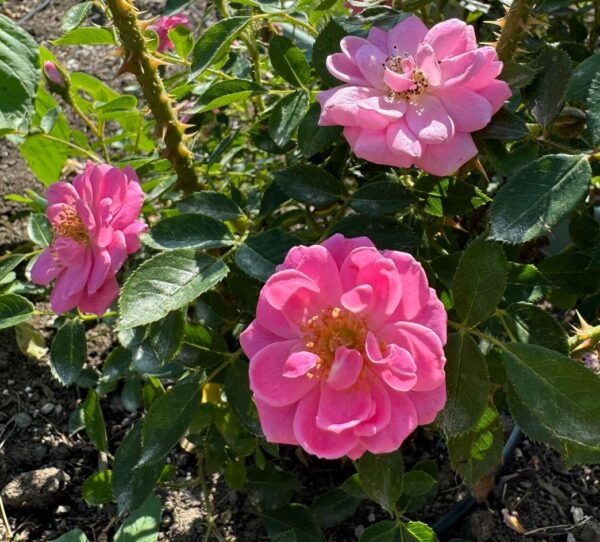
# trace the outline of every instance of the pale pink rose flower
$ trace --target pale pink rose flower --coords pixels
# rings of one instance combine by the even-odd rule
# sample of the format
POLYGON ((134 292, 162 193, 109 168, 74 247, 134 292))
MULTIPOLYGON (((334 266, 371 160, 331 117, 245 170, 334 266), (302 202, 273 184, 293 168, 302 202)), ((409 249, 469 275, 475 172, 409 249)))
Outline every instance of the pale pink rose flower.
POLYGON ((43 67, 44 73, 48 80, 58 86, 64 86, 65 82, 63 76, 58 70, 54 62, 50 61, 45 61, 43 67))
POLYGON ((168 31, 180 25, 185 26, 189 28, 189 20, 187 16, 182 14, 175 15, 170 15, 161 17, 149 27, 155 31, 159 39, 157 50, 160 52, 173 49, 174 45, 168 35, 168 31))
POLYGON ((323 458, 360 457, 364 452, 387 453, 396 450, 418 425, 431 423, 446 402, 444 345, 446 341, 447 314, 434 290, 429 287, 423 268, 410 254, 396 251, 378 251, 367 237, 348 239, 337 233, 320 245, 294 247, 260 293, 255 319, 240 336, 242 348, 250 360, 249 377, 264 434, 269 442, 299 445, 308 452, 323 458))
POLYGON ((344 125, 344 135, 357 156, 374 163, 405 168, 414 165, 432 174, 441 176, 451 174, 478 153, 470 133, 485 127, 511 94, 507 84, 497 78, 503 68, 494 48, 487 46, 478 48, 473 27, 457 19, 447 20, 428 29, 418 17, 410 16, 388 32, 372 27, 367 39, 347 35, 341 42, 341 52, 328 56, 327 65, 329 72, 346 84, 322 92, 316 97, 321 105, 320 125, 344 125))
POLYGON ((130 166, 121 169, 107 165, 98 165, 88 162, 84 173, 77 175, 72 182, 58 182, 51 185, 47 191, 48 207, 46 213, 54 231, 53 244, 44 250, 32 267, 31 276, 34 283, 45 285, 57 280, 50 298, 52 309, 57 313, 63 313, 77 307, 84 312, 102 315, 117 297, 119 288, 115 275, 124 264, 128 255, 140 249, 139 235, 147 229, 147 224, 138 219, 143 203, 144 196, 136 173, 130 166))

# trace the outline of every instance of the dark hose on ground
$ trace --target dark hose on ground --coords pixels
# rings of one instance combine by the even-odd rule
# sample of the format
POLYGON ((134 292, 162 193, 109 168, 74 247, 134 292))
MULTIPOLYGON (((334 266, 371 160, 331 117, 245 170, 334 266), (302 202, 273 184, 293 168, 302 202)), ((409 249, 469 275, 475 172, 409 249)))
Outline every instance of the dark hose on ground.
MULTIPOLYGON (((433 525, 433 529, 438 536, 442 535, 462 519, 475 507, 477 503, 473 495, 469 495, 455 505, 456 506, 433 525)), ((502 456, 502 465, 506 465, 511 459, 515 449, 520 440, 522 434, 520 428, 515 425, 503 449, 502 456)))

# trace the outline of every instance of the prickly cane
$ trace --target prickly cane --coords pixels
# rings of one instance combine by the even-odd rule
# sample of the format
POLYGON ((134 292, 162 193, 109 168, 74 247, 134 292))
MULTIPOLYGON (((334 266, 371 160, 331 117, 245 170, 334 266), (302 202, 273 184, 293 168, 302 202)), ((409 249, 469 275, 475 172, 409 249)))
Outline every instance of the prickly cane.
POLYGON ((173 101, 167 93, 157 69, 161 61, 153 57, 146 47, 146 39, 143 34, 144 23, 138 20, 138 11, 128 0, 106 0, 120 37, 125 56, 121 72, 129 72, 135 75, 156 121, 160 135, 163 139, 165 144, 164 155, 172 164, 177 174, 178 180, 176 186, 186 192, 191 192, 198 187, 198 180, 193 161, 193 154, 186 145, 185 127, 183 123, 179 121, 172 105, 173 101))

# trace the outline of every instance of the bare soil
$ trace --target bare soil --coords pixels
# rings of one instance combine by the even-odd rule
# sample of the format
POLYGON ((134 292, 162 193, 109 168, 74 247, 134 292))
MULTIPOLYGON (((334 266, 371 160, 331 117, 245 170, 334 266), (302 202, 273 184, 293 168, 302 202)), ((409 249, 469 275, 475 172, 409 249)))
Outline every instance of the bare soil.
MULTIPOLYGON (((82 434, 68 434, 68 417, 87 392, 76 387, 64 388, 52 377, 46 356, 39 360, 26 357, 18 349, 13 329, 0 332, 0 490, 9 485, 11 499, 5 505, 14 540, 42 542, 51 540, 78 526, 93 541, 111 541, 117 522, 116 511, 113 505, 88 506, 81 497, 82 483, 98 466, 99 456, 82 434)), ((509 464, 505 466, 486 502, 480 504, 443 538, 498 542, 522 540, 525 531, 528 539, 563 541, 600 542, 600 466, 584 467, 567 470, 555 452, 523 439, 509 464)), ((44 189, 35 179, 13 145, 3 141, 0 148, 0 256, 26 240, 23 206, 5 200, 4 195, 22 192, 28 187, 40 192, 44 189)), ((437 459, 440 467, 439 495, 422 510, 410 518, 432 523, 449 511, 466 493, 458 478, 452 473, 443 443, 430 432, 421 430, 404 446, 408 463, 423 459, 437 459)), ((245 495, 227 488, 216 476, 210 483, 211 499, 221 531, 228 541, 252 542, 268 539, 256 509, 245 495)), ((201 541, 206 529, 206 513, 199 489, 161 490, 164 507, 160 539, 171 542, 201 541)), ((288 449, 284 451, 286 468, 291 467, 304 488, 293 499, 308 504, 329 489, 331 480, 339 481, 353 472, 350 464, 313 460, 288 449)), ((68 69, 88 71, 111 84, 119 62, 105 47, 54 48, 68 69)), ((55 0, 22 24, 41 44, 59 36, 61 16, 77 0, 55 0)), ((350 520, 326 532, 328 542, 353 542, 372 523, 385 517, 384 512, 371 503, 364 503, 350 520)), ((102 401, 112 450, 117 446, 136 416, 124 408, 116 393, 102 401)), ((98 367, 115 341, 108 327, 100 325, 88 330, 89 368, 98 367)), ((45 0, 8 0, 0 5, 0 12, 18 22, 45 0)), ((170 462, 177 466, 177 478, 183 481, 196 476, 193 458, 181 450, 170 455, 170 462)), ((35 326, 47 339, 53 331, 51 319, 35 321, 35 326)), ((151 11, 160 12, 163 2, 150 0, 142 4, 151 11)), ((8 540, 5 527, 0 520, 0 541, 8 540)))

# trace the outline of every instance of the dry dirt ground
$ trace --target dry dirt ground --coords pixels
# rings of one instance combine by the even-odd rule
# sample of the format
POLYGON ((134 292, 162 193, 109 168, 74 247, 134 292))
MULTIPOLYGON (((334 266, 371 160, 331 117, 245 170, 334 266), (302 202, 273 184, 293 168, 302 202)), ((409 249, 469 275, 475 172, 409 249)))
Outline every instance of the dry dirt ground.
MULTIPOLYGON (((91 507, 81 497, 82 482, 98 467, 98 456, 82 434, 68 435, 68 414, 79 404, 86 391, 75 387, 63 388, 51 376, 46 356, 39 361, 23 356, 18 349, 13 330, 0 332, 0 489, 7 487, 6 511, 15 540, 41 542, 52 540, 72 528, 82 528, 91 541, 110 541, 115 530, 116 513, 115 506, 91 507)), ((505 467, 487 501, 479 505, 445 537, 481 541, 511 541, 524 539, 505 521, 506 509, 530 533, 527 539, 565 541, 600 542, 600 466, 566 470, 557 454, 524 439, 520 443, 511 462, 505 467)), ((0 256, 26 239, 22 206, 3 200, 7 193, 21 193, 25 188, 42 189, 12 145, 2 140, 0 147, 0 256)), ((231 490, 215 477, 211 485, 211 495, 221 531, 229 541, 251 542, 268 539, 255 508, 244 494, 231 490)), ((205 531, 205 512, 198 488, 161 492, 164 506, 160 539, 171 542, 191 542, 201 540, 205 531)), ((443 443, 425 431, 420 431, 405 449, 408 463, 423 459, 437 459, 440 463, 440 494, 422 511, 411 518, 432 522, 447 512, 464 494, 464 488, 450 470, 443 443)), ((22 24, 41 44, 60 35, 60 17, 77 0, 53 0, 40 13, 31 13, 46 0, 9 0, 0 4, 0 12, 17 21, 30 16, 22 24)), ((284 452, 286 466, 293 469, 303 488, 294 500, 308 504, 326 490, 330 479, 338 479, 351 470, 351 466, 305 458, 300 462, 292 449, 284 452)), ((110 84, 118 62, 106 48, 77 47, 58 50, 59 57, 69 69, 89 71, 110 84)), ((328 542, 353 542, 370 523, 385 516, 373 505, 365 503, 349 521, 326 532, 328 542)), ((137 416, 124 409, 116 393, 102 402, 113 450, 137 416)), ((115 340, 107 327, 100 325, 88 330, 89 367, 93 369, 101 363, 115 340)), ((182 480, 195 475, 193 459, 189 454, 174 452, 170 458, 182 480)), ((51 320, 41 319, 34 324, 47 338, 52 332, 51 320)), ((145 7, 158 13, 162 7, 161 1, 146 1, 145 7)), ((0 541, 7 540, 6 530, 0 520, 0 541)))

